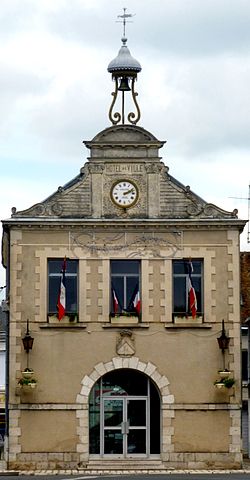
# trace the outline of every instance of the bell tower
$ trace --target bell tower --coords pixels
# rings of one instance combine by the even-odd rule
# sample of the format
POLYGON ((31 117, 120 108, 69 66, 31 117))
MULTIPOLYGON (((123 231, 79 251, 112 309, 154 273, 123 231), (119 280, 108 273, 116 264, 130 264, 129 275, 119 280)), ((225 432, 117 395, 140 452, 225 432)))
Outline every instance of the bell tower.
POLYGON ((115 90, 112 94, 113 98, 109 112, 109 118, 113 125, 129 123, 136 125, 138 122, 141 116, 139 107, 136 98, 138 94, 135 91, 135 82, 137 79, 137 75, 141 70, 141 65, 136 59, 132 57, 127 46, 126 29, 126 23, 128 18, 132 17, 132 14, 126 14, 126 8, 124 8, 124 14, 117 17, 122 18, 123 26, 123 37, 121 38, 122 44, 117 56, 108 64, 108 72, 112 74, 112 78, 115 82, 115 90), (127 121, 126 123, 125 102, 125 93, 127 94, 131 92, 133 104, 135 108, 135 112, 129 112, 127 116, 127 121), (121 94, 121 112, 113 112, 118 99, 119 93, 121 94))

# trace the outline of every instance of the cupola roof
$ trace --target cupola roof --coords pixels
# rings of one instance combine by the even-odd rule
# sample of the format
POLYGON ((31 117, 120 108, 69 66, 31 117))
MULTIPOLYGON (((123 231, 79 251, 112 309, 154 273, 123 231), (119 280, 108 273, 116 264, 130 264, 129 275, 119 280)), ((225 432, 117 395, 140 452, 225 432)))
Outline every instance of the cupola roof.
POLYGON ((117 72, 128 71, 132 71, 137 73, 141 71, 141 66, 139 62, 133 57, 132 56, 126 44, 127 40, 127 38, 123 37, 121 39, 123 44, 120 49, 117 56, 109 63, 108 68, 108 72, 112 73, 117 72))

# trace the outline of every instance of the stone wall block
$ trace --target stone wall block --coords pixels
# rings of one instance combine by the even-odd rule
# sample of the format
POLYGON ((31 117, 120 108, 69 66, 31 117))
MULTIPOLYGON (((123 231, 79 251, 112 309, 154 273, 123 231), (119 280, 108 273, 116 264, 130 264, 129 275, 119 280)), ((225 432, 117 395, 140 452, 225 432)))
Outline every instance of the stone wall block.
POLYGON ((162 377, 160 373, 157 371, 156 371, 151 375, 151 379, 157 384, 158 387, 158 382, 160 381, 162 377))
POLYGON ((9 450, 10 454, 17 454, 21 452, 21 445, 15 444, 14 445, 9 443, 9 450))
POLYGON ((146 364, 143 362, 139 361, 137 367, 138 370, 144 372, 146 368, 146 364))
POLYGON ((163 395, 162 400, 164 403, 173 404, 174 402, 174 396, 172 395, 166 395, 168 396, 164 396, 163 395))
POLYGON ((78 394, 76 398, 76 402, 79 403, 83 403, 84 398, 83 395, 79 394, 78 394))
POLYGON ((146 374, 149 376, 151 376, 155 371, 157 367, 150 362, 148 362, 144 372, 146 374))
POLYGON ((99 373, 97 371, 93 370, 89 376, 94 382, 95 383, 100 377, 99 373))
POLYGON ((229 444, 229 452, 232 453, 240 453, 241 451, 241 446, 239 445, 235 445, 231 444, 230 446, 229 444))
POLYGON ((81 384, 90 388, 90 390, 93 386, 95 382, 94 380, 87 375, 85 375, 81 382, 81 384))
POLYGON ((161 394, 164 396, 166 396, 170 394, 169 389, 168 387, 165 387, 161 388, 161 394))
POLYGON ((82 444, 77 444, 76 447, 77 452, 80 453, 87 453, 88 451, 88 444, 86 444, 80 443, 82 444))
POLYGON ((10 438, 12 438, 16 436, 17 437, 21 435, 21 429, 18 427, 11 427, 10 426, 9 431, 10 438))
POLYGON ((84 385, 81 389, 80 395, 85 396, 89 396, 90 390, 90 388, 85 386, 84 385))
POLYGON ((113 361, 114 368, 117 369, 122 368, 122 358, 116 357, 114 357, 112 361, 113 361))
POLYGON ((164 376, 162 376, 158 383, 158 387, 163 388, 161 387, 165 387, 169 385, 169 383, 168 379, 164 376))
POLYGON ((113 362, 110 361, 110 362, 105 363, 105 367, 107 372, 114 370, 113 369, 113 362))
POLYGON ((127 368, 125 369, 129 368, 129 358, 123 358, 123 368, 127 368))
POLYGON ((132 357, 130 358, 129 359, 129 368, 133 369, 137 369, 137 366, 139 362, 139 358, 137 357, 132 357))
POLYGON ((107 373, 105 366, 103 363, 104 362, 101 362, 95 366, 95 370, 99 373, 100 376, 102 376, 106 373, 107 373))

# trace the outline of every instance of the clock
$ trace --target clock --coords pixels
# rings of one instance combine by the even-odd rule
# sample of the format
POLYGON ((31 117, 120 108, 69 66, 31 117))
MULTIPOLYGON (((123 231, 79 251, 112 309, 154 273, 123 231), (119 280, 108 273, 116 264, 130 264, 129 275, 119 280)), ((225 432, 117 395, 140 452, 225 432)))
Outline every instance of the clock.
POLYGON ((139 193, 137 185, 133 182, 129 180, 120 180, 116 182, 115 182, 112 187, 110 193, 112 201, 118 206, 122 208, 129 208, 135 204, 138 201, 139 193))

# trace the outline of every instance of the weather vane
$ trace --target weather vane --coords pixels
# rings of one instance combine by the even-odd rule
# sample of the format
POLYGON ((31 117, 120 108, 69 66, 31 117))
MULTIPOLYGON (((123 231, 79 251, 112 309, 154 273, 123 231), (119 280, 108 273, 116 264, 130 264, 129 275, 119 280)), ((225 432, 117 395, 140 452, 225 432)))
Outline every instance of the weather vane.
POLYGON ((124 13, 122 14, 124 15, 118 15, 117 18, 122 18, 122 20, 118 20, 117 23, 123 23, 123 37, 125 37, 126 33, 126 23, 133 23, 130 21, 126 19, 131 18, 136 15, 134 14, 127 14, 126 12, 127 8, 123 8, 124 13))
POLYGON ((123 30, 122 45, 116 58, 111 61, 108 66, 108 72, 112 74, 112 78, 115 82, 115 91, 111 94, 113 98, 109 111, 109 118, 113 125, 120 123, 125 124, 125 92, 131 92, 136 112, 130 112, 127 116, 127 121, 132 124, 136 124, 140 118, 140 112, 136 97, 139 95, 135 91, 135 82, 137 78, 137 74, 141 71, 141 65, 136 59, 132 57, 126 43, 127 43, 126 32, 126 25, 129 21, 128 19, 134 16, 134 15, 126 13, 127 8, 123 8, 123 14, 116 16, 122 19, 117 21, 119 23, 123 23, 123 30), (119 92, 121 93, 121 112, 116 111, 115 114, 113 111, 119 92))

